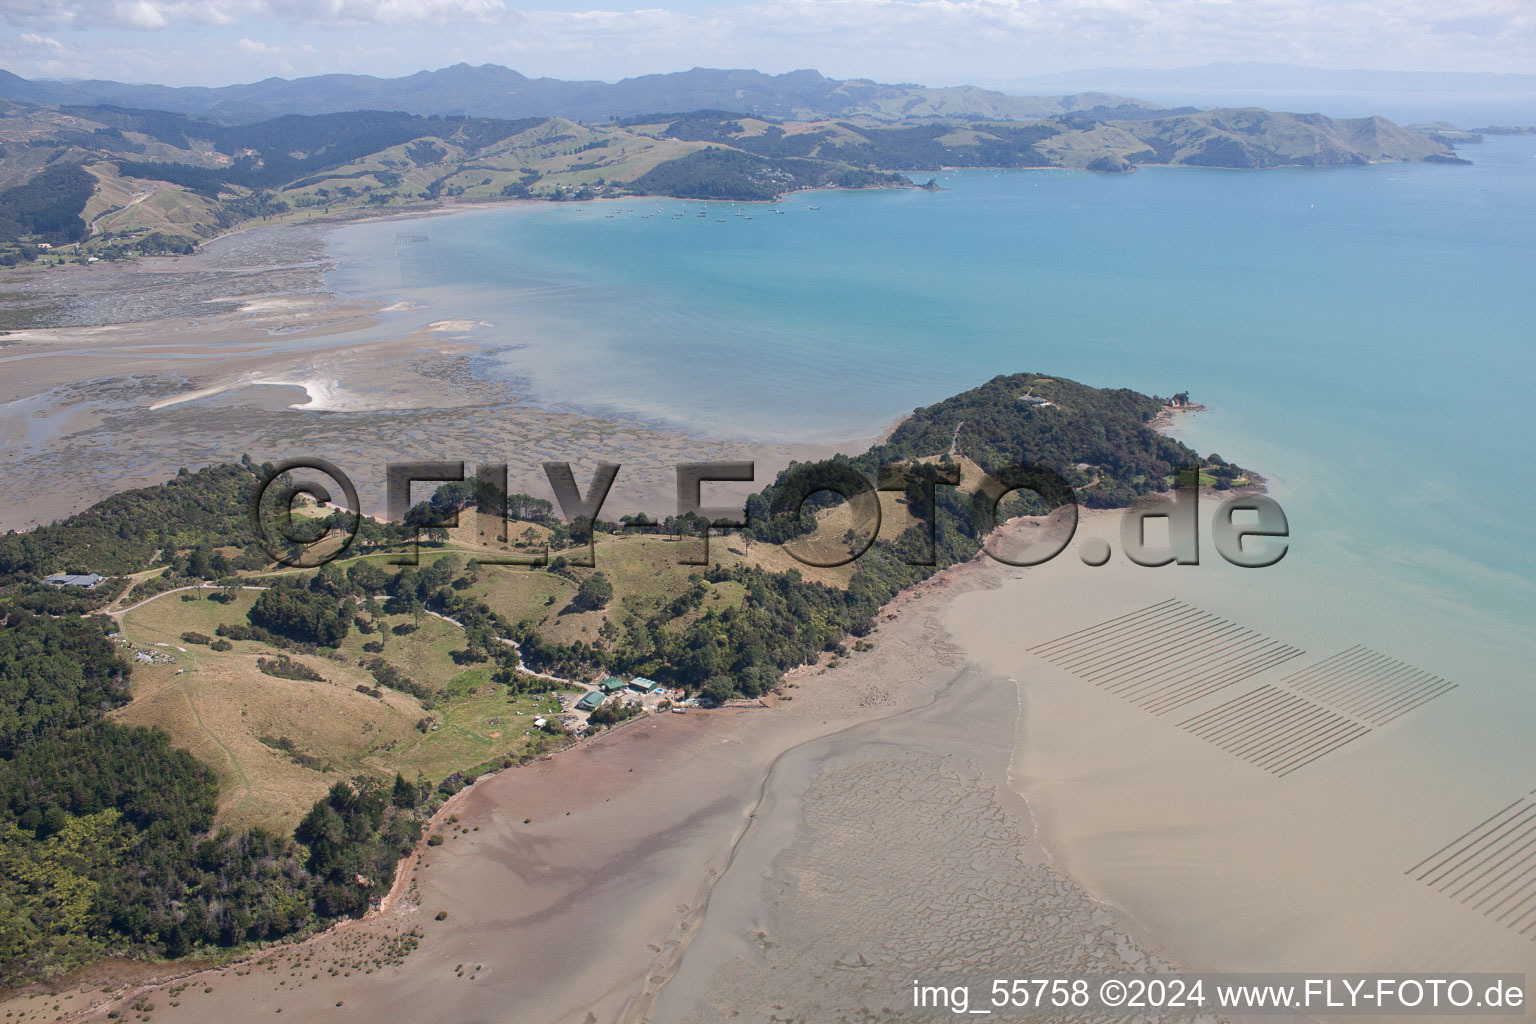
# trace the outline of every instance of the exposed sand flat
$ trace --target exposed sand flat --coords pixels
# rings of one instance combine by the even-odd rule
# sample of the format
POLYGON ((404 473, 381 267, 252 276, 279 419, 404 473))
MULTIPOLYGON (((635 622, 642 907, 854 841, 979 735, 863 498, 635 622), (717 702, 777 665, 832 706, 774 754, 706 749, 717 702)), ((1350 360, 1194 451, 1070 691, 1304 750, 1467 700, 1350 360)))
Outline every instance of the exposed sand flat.
MULTIPOLYGON (((200 389, 157 401, 148 406, 149 411, 153 412, 171 406, 197 400, 219 394, 237 387, 243 386, 245 382, 231 382, 200 389)), ((284 383, 282 382, 258 381, 252 383, 284 383)))
POLYGON ((429 330, 436 333, 468 333, 480 328, 484 328, 494 326, 486 321, 467 318, 454 318, 445 320, 436 321, 428 325, 429 330))
MULTIPOLYGON (((832 671, 802 670, 777 708, 654 716, 549 760, 485 780, 454 803, 457 828, 438 822, 447 842, 428 849, 401 899, 382 915, 247 964, 196 975, 173 997, 168 986, 130 993, 76 1018, 98 1020, 142 997, 155 1005, 155 1020, 323 1019, 548 1022, 745 1019, 830 1020, 832 1009, 872 1013, 859 1019, 901 1019, 912 970, 1060 965, 1128 969, 1161 962, 1134 926, 1053 870, 1032 840, 1029 811, 1005 783, 1018 697, 1009 683, 970 668, 944 632, 941 617, 954 591, 986 585, 985 570, 971 565, 897 600, 877 633, 875 649, 832 671), (400 966, 373 965, 392 938, 415 927, 425 936, 400 966)), ((5 1005, 37 1021, 42 1003, 22 999, 5 1005)))
POLYGON ((0 465, 11 484, 0 500, 0 529, 25 529, 70 514, 118 490, 164 482, 180 468, 252 457, 264 462, 311 455, 331 460, 354 478, 368 514, 382 515, 385 462, 403 460, 507 464, 512 489, 552 498, 540 463, 569 460, 584 481, 603 460, 624 466, 602 511, 608 516, 644 511, 661 517, 676 510, 674 466, 679 462, 755 460, 756 484, 710 484, 704 498, 717 504, 743 499, 791 462, 862 449, 870 438, 829 444, 764 443, 703 437, 635 420, 544 409, 519 375, 515 355, 527 339, 492 337, 487 321, 449 315, 411 321, 418 304, 342 301, 322 290, 325 226, 248 229, 210 242, 194 256, 15 275, 16 294, 0 300, 0 322, 61 324, 0 334, 0 465), (501 366, 492 380, 481 361, 495 354, 501 366))
MULTIPOLYGON (((1018 679, 1024 702, 1012 780, 1041 821, 1041 836, 1062 867, 1096 894, 1132 913, 1188 965, 1207 970, 1300 971, 1536 971, 1536 929, 1525 929, 1536 894, 1536 846, 1518 823, 1452 864, 1458 838, 1536 787, 1528 739, 1536 714, 1528 688, 1510 689, 1506 634, 1434 604, 1432 595, 1394 593, 1373 586, 1369 571, 1322 564, 1328 553, 1305 548, 1268 570, 1238 570, 1221 562, 1206 544, 1202 566, 1138 567, 1117 556, 1102 568, 1088 568, 1075 555, 1081 539, 1097 535, 1119 549, 1118 514, 1086 518, 1072 549, 1041 568, 996 570, 1002 589, 958 596, 945 621, 975 663, 1018 679)), ((1202 530, 1216 502, 1202 501, 1202 530)))
MULTIPOLYGON (((932 1017, 912 1007, 911 983, 950 984, 977 979, 1139 971, 1170 966, 1119 916, 1054 869, 1031 836, 1029 811, 1006 784, 1007 746, 1017 708, 1009 682, 970 667, 947 681, 930 703, 798 746, 775 762, 755 818, 673 975, 652 977, 659 990, 650 1012, 627 1019, 700 1022, 738 1019, 901 1021, 932 1017)), ((974 994, 975 1005, 984 1007, 985 986, 974 994)))
POLYGON ((374 411, 376 407, 365 397, 350 393, 343 388, 339 380, 316 377, 309 377, 296 380, 260 379, 251 382, 257 385, 295 386, 303 388, 307 397, 307 402, 293 404, 290 408, 312 411, 374 411))
POLYGON ((125 329, 126 325, 112 324, 62 329, 40 328, 11 331, 1 337, 7 348, 15 345, 48 344, 66 343, 71 340, 96 339, 110 336, 125 329))

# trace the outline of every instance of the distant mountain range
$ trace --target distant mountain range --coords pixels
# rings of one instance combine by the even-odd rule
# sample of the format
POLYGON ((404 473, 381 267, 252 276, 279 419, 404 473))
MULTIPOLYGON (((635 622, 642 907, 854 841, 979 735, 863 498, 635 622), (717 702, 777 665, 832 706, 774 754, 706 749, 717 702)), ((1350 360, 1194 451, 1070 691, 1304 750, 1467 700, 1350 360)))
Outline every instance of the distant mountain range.
POLYGON ((270 78, 256 83, 218 87, 175 87, 94 80, 70 81, 29 80, 0 70, 0 99, 53 106, 105 104, 188 114, 231 124, 252 122, 286 114, 322 114, 367 109, 496 118, 563 117, 579 121, 602 121, 663 111, 714 109, 792 120, 866 115, 886 120, 928 116, 1024 121, 1070 113, 1109 114, 1123 118, 1163 107, 1098 91, 1056 96, 1017 96, 969 86, 930 88, 912 84, 883 84, 863 79, 835 80, 808 69, 773 76, 752 70, 695 69, 677 73, 648 75, 612 83, 528 77, 504 66, 462 64, 399 78, 333 74, 296 79, 270 78))

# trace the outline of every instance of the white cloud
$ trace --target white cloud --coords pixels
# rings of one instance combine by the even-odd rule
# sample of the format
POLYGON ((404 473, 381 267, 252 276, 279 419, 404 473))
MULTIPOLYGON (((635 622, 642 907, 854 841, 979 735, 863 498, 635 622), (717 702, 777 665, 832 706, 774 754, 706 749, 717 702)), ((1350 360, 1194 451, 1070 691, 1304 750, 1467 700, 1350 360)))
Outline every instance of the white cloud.
MULTIPOLYGON (((127 29, 162 29, 155 37, 166 58, 155 77, 220 84, 270 70, 277 53, 246 44, 275 38, 304 74, 338 70, 397 75, 459 61, 499 60, 530 74, 608 79, 699 65, 781 71, 812 66, 832 76, 929 83, 1014 80, 1045 72, 1094 67, 1166 67, 1224 61, 1269 61, 1337 67, 1536 72, 1536 3, 1531 0, 1217 0, 747 0, 710 6, 699 0, 659 0, 672 6, 623 9, 635 0, 0 0, 0 19, 25 28, 66 27, 94 32, 97 55, 129 45, 127 29), (230 26, 211 52, 188 40, 203 26, 230 26), (336 37, 319 35, 334 26, 348 28, 347 46, 336 37)), ((20 65, 39 68, 38 45, 20 65)))
POLYGON ((249 54, 275 55, 280 52, 280 48, 246 38, 241 38, 236 42, 236 46, 241 52, 249 54))
POLYGON ((127 27, 139 29, 153 29, 165 27, 170 21, 160 6, 147 0, 133 0, 133 2, 115 3, 112 8, 114 20, 127 27))
POLYGON ((23 42, 35 46, 41 46, 59 50, 63 49, 62 44, 50 37, 42 36, 32 33, 21 33, 20 38, 23 42))
POLYGON ((693 13, 674 10, 527 11, 524 29, 502 47, 537 59, 540 53, 583 53, 621 58, 634 53, 687 54, 693 62, 717 66, 817 67, 829 73, 927 79, 1007 78, 1074 67, 1161 66, 1247 60, 1322 64, 1330 66, 1522 71, 1536 72, 1536 5, 1529 0, 1460 0, 1452 15, 1441 0, 1075 0, 752 0, 693 13))
POLYGON ((249 19, 272 19, 299 24, 338 25, 374 24, 393 25, 424 23, 455 24, 467 21, 480 22, 506 17, 508 12, 502 0, 0 0, 0 13, 10 24, 84 28, 113 27, 133 29, 157 29, 176 23, 211 25, 233 24, 249 19))

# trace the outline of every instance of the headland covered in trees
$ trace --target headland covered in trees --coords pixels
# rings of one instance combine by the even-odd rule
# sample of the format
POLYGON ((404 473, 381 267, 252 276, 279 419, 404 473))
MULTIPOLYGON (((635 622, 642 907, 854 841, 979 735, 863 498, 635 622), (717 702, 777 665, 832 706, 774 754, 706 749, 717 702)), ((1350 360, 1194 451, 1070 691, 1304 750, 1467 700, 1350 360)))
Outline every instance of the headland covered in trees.
MULTIPOLYGON (((561 522, 549 500, 474 483, 446 484, 397 523, 362 519, 346 556, 313 570, 276 565, 246 514, 251 494, 271 465, 252 461, 182 472, 163 485, 119 493, 64 521, 0 538, 0 894, 0 982, 14 987, 111 955, 170 958, 244 948, 361 914, 390 888, 398 859, 414 847, 435 806, 480 775, 535 758, 568 743, 569 699, 611 676, 647 679, 677 700, 712 704, 767 693, 795 666, 857 657, 881 607, 901 590, 975 554, 1001 515, 1047 512, 1061 495, 1004 506, 982 481, 1023 463, 1051 469, 1082 505, 1114 509, 1170 487, 1178 471, 1197 466, 1208 486, 1244 486, 1249 474, 1217 456, 1203 457, 1157 430, 1165 400, 1036 374, 1011 374, 913 413, 881 444, 859 455, 792 467, 747 503, 748 526, 715 533, 707 566, 679 564, 707 524, 696 516, 561 522), (885 477, 886 526, 875 537, 853 539, 826 491, 803 500, 806 475, 885 477), (821 569, 788 558, 786 546, 812 542, 859 551, 859 558, 821 569), (61 570, 109 577, 92 590, 48 585, 41 579, 61 570), (427 528, 417 564, 400 566, 419 529, 457 514, 459 525, 427 528), (505 554, 543 552, 543 565, 491 565, 505 554), (313 726, 316 715, 338 721, 335 733, 313 726), (204 710, 194 725, 183 712, 196 699, 204 710)), ((315 534, 353 525, 349 512, 303 506, 315 534)), ((582 731, 633 715, 638 708, 617 700, 582 731)), ((262 513, 275 524, 293 496, 274 486, 262 513)))

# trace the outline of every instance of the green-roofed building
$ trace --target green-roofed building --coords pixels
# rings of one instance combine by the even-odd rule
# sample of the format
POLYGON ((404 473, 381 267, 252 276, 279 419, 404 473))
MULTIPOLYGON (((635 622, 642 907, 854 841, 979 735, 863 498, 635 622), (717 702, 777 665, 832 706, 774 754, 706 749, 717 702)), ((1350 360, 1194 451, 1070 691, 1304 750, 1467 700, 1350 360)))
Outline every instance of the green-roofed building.
POLYGON ((660 683, 643 676, 636 676, 628 683, 628 688, 638 693, 647 694, 654 692, 662 687, 660 683))
POLYGON ((624 681, 614 676, 607 676, 598 683, 599 690, 605 695, 612 694, 624 689, 626 685, 624 681))
POLYGON ((576 709, 584 711, 591 712, 601 705, 606 696, 602 691, 593 691, 586 694, 576 705, 576 709))

